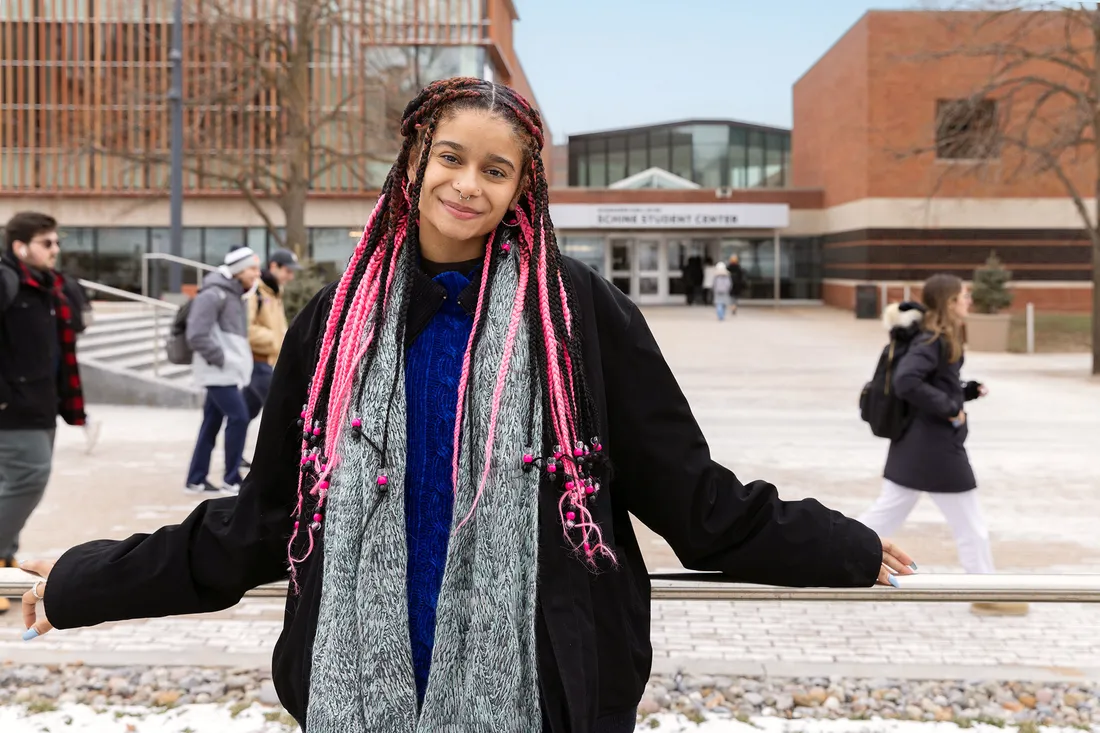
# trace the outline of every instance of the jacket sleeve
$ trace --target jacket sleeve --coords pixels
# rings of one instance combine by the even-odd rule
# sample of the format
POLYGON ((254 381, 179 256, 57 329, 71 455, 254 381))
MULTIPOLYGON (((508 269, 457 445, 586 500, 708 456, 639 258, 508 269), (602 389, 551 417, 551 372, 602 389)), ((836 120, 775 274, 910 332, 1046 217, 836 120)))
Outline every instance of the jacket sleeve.
POLYGON ((0 313, 5 312, 14 300, 17 294, 19 286, 19 276, 15 271, 8 267, 0 264, 0 313))
POLYGON ((267 357, 277 354, 278 350, 274 331, 261 323, 258 316, 260 312, 259 304, 261 296, 259 292, 254 292, 247 297, 248 327, 249 343, 254 354, 263 357, 267 357))
POLYGON ((212 331, 226 302, 226 295, 215 288, 210 288, 200 292, 196 295, 187 318, 186 340, 191 349, 201 355, 207 363, 219 368, 223 367, 225 363, 224 351, 213 337, 212 331))
POLYGON ((270 395, 262 417, 253 467, 238 496, 204 501, 181 524, 164 527, 150 534, 138 534, 122 541, 95 541, 72 548, 61 557, 49 576, 45 594, 46 615, 58 629, 75 628, 113 621, 215 611, 234 606, 248 589, 287 577, 287 545, 292 527, 292 513, 296 504, 300 429, 296 425, 307 388, 314 339, 309 335, 318 322, 317 297, 291 326, 288 344, 295 344, 284 352, 275 369, 270 395))
POLYGON ((941 355, 941 347, 939 341, 915 340, 899 361, 892 382, 893 386, 898 397, 921 411, 949 420, 957 415, 963 407, 946 393, 929 383, 928 378, 938 368, 941 355))
POLYGON ((732 472, 713 461, 706 441, 685 398, 641 314, 631 302, 612 294, 613 305, 600 309, 600 350, 606 386, 613 501, 625 501, 629 511, 668 542, 680 560, 688 569, 723 572, 737 581, 797 587, 865 587, 875 584, 882 564, 882 543, 871 529, 813 500, 783 501, 774 486, 761 480, 743 485, 732 472))

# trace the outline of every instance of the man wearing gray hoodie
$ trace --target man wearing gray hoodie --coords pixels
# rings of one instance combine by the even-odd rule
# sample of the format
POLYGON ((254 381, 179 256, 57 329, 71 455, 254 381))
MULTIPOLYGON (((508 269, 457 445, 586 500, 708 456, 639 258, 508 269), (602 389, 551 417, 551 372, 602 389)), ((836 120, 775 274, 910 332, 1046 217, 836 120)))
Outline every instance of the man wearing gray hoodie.
POLYGON ((242 247, 227 254, 221 267, 207 275, 188 312, 186 338, 194 354, 192 366, 197 385, 206 389, 203 420, 188 472, 186 492, 200 494, 236 494, 241 484, 240 468, 249 420, 249 413, 241 389, 250 382, 253 359, 248 337, 247 312, 243 296, 250 291, 260 277, 259 258, 250 248, 242 247), (223 422, 227 422, 225 438, 225 470, 222 486, 216 486, 208 480, 211 456, 223 422))

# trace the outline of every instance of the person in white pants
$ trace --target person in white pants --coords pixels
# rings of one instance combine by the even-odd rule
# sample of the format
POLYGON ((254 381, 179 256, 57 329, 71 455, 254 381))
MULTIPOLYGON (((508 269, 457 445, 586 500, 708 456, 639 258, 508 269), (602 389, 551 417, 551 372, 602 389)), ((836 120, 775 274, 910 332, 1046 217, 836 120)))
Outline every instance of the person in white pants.
MULTIPOLYGON (((960 278, 944 274, 931 276, 922 287, 923 307, 888 308, 884 318, 888 328, 912 329, 908 349, 895 364, 891 381, 895 396, 908 405, 908 428, 890 446, 884 472, 883 490, 874 504, 857 519, 883 537, 896 533, 925 492, 933 499, 946 518, 956 540, 960 561, 967 573, 987 574, 995 572, 988 531, 977 495, 977 483, 964 446, 969 429, 964 403, 989 394, 985 386, 977 382, 962 382, 964 324, 971 302, 970 294, 960 278)), ((1021 615, 1027 612, 1027 604, 975 603, 971 609, 978 614, 1021 615)))

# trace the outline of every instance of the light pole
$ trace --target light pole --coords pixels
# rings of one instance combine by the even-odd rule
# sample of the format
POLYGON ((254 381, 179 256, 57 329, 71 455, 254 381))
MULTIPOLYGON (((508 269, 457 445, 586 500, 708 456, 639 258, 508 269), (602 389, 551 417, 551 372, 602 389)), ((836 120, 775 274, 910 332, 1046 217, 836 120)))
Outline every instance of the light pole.
MULTIPOLYGON (((183 58, 182 54, 183 36, 183 15, 182 0, 174 0, 172 43, 169 57, 172 63, 172 78, 169 96, 171 119, 171 147, 170 254, 176 257, 182 257, 183 151, 183 58)), ((177 262, 169 262, 169 293, 179 293, 182 289, 181 265, 177 262)))

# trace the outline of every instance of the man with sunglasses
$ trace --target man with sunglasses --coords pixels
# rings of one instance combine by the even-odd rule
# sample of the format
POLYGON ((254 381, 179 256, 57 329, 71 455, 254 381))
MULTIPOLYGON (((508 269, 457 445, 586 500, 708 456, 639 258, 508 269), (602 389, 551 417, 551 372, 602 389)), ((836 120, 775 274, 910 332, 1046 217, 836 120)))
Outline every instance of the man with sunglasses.
MULTIPOLYGON (((62 275, 55 271, 60 245, 55 218, 36 212, 16 213, 4 228, 4 246, 0 254, 0 567, 14 567, 20 532, 41 499, 50 476, 57 417, 72 425, 85 425, 86 418, 75 348, 74 310, 62 275)), ((0 598, 0 613, 9 609, 8 601, 0 598)))

